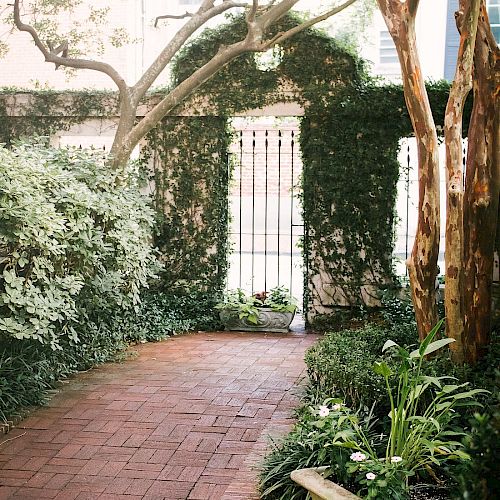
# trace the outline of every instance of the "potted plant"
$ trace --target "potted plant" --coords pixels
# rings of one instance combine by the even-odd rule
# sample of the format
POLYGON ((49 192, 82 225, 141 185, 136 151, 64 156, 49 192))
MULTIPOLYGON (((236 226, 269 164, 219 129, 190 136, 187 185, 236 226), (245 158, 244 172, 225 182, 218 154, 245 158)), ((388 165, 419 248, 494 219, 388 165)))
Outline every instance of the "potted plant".
POLYGON ((224 301, 216 305, 222 322, 227 330, 244 331, 287 332, 297 308, 296 301, 284 286, 274 287, 270 292, 262 292, 248 295, 241 289, 230 291, 226 294, 224 301))

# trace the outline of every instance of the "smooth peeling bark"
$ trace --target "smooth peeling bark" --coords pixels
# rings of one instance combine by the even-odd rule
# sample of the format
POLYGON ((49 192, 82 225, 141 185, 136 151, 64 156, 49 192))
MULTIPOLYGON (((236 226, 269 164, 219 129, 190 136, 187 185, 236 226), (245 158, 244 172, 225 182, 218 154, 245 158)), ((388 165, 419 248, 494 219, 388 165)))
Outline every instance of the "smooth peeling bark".
POLYGON ((407 263, 419 337, 422 340, 438 321, 436 293, 437 263, 439 248, 439 163, 437 134, 422 74, 416 46, 415 18, 418 7, 418 0, 378 0, 379 7, 396 46, 402 70, 402 78, 406 104, 408 109, 417 143, 418 155, 419 195, 417 231, 411 255, 407 263))
POLYGON ((446 335, 456 341, 450 345, 454 360, 458 363, 464 363, 464 343, 463 286, 464 275, 463 228, 463 203, 464 199, 463 176, 462 137, 462 127, 463 111, 466 98, 472 88, 472 70, 479 11, 480 0, 461 0, 459 10, 456 14, 457 26, 460 33, 460 41, 455 74, 448 101, 444 121, 445 125, 444 132, 446 152, 446 180, 447 192, 445 246, 445 274, 446 278, 445 299, 446 335))
POLYGON ((464 215, 465 285, 464 302, 465 312, 464 335, 464 360, 468 363, 474 364, 483 356, 490 341, 491 319, 491 292, 495 239, 498 229, 498 220, 500 181, 500 142, 498 93, 500 81, 499 50, 490 28, 485 2, 482 0, 478 25, 474 62, 474 77, 473 86, 474 102, 468 138, 469 146, 467 158, 464 215))

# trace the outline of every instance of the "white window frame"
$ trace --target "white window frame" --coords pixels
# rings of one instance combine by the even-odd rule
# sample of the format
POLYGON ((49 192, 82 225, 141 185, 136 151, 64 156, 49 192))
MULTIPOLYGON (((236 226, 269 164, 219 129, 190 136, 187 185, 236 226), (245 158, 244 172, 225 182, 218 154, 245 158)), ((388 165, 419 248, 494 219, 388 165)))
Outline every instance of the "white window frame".
POLYGON ((385 66, 395 66, 399 64, 399 61, 396 48, 393 41, 389 31, 385 30, 380 30, 379 35, 378 54, 379 64, 385 66))

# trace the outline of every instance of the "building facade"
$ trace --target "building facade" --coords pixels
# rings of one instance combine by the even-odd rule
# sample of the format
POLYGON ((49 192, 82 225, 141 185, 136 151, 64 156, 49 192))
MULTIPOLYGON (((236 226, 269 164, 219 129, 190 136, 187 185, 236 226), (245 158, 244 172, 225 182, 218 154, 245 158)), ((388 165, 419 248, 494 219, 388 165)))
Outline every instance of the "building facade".
MULTIPOLYGON (((165 44, 184 23, 183 19, 161 20, 155 28, 155 17, 167 14, 179 15, 197 8, 201 0, 175 0, 168 2, 158 2, 147 0, 107 0, 100 3, 99 8, 109 8, 105 26, 104 52, 99 59, 112 63, 129 84, 133 84, 151 63, 165 44), (109 40, 120 29, 126 30, 133 42, 122 47, 113 47, 109 40)), ((8 44, 10 49, 6 56, 0 60, 0 86, 15 86, 25 88, 45 87, 58 88, 114 88, 113 82, 105 75, 88 70, 81 70, 70 76, 62 69, 55 71, 53 64, 47 64, 27 33, 14 32, 8 35, 9 27, 4 24, 0 29, 0 38, 8 44)), ((458 0, 421 0, 416 26, 418 47, 424 76, 428 79, 437 80, 444 78, 451 80, 453 76, 459 39, 453 15, 458 6, 458 0)), ((365 33, 360 34, 359 43, 361 55, 369 61, 372 73, 390 81, 400 81, 400 69, 394 45, 380 13, 374 8, 373 18, 365 33)), ((85 30, 85 23, 80 20, 88 17, 90 5, 94 3, 85 1, 68 19, 61 18, 62 29, 69 29, 72 20, 78 19, 81 28, 85 30)), ((492 29, 496 37, 500 40, 500 0, 487 0, 492 29)), ((329 5, 327 0, 301 0, 297 6, 301 9, 315 11, 329 5)), ((334 34, 340 25, 351 22, 348 16, 336 16, 322 26, 334 34)), ((158 80, 157 85, 167 84, 169 78, 167 71, 158 80)), ((211 24, 218 23, 222 19, 216 19, 211 24)))

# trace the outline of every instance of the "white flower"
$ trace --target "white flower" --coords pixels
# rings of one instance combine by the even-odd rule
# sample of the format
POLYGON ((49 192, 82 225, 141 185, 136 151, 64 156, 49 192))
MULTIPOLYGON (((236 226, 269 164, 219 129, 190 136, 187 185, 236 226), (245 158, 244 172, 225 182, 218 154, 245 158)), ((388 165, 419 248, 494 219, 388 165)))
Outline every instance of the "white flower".
POLYGON ((328 416, 330 412, 329 408, 326 406, 323 405, 319 407, 319 416, 324 417, 328 416))
POLYGON ((398 456, 392 456, 391 459, 391 463, 398 463, 402 461, 403 460, 402 457, 398 456))
POLYGON ((369 472, 370 473, 366 473, 366 479, 370 480, 374 480, 376 477, 377 476, 373 473, 369 472))
POLYGON ((359 462, 366 460, 366 458, 367 458, 365 454, 361 452, 355 452, 350 455, 350 458, 352 461, 359 462))
POLYGON ((334 410, 332 411, 336 411, 340 410, 342 405, 340 404, 335 404, 336 405, 333 405, 332 409, 334 410))

